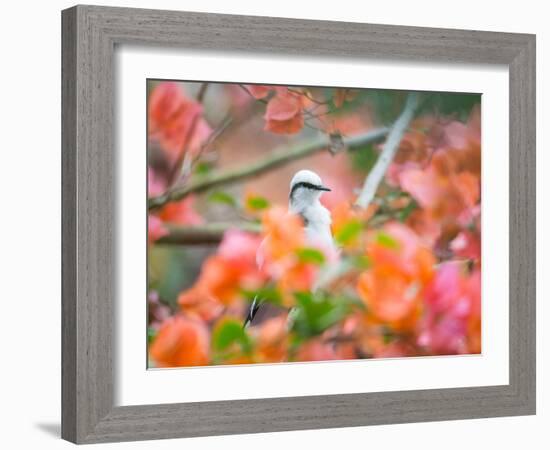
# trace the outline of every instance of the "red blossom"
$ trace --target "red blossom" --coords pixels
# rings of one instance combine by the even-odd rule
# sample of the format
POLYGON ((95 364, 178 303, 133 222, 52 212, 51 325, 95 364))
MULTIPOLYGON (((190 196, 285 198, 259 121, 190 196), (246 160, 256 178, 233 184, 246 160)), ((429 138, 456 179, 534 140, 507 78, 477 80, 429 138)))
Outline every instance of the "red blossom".
POLYGON ((332 344, 322 342, 321 339, 312 339, 301 346, 296 356, 296 360, 301 361, 322 361, 344 359, 338 353, 332 344))
POLYGON ((358 293, 369 309, 373 316, 382 322, 386 322, 397 329, 413 329, 419 316, 423 290, 427 283, 431 280, 435 259, 429 248, 425 247, 415 233, 407 227, 399 223, 390 223, 384 227, 382 232, 373 232, 367 247, 367 254, 373 266, 360 275, 357 286, 358 293))
POLYGON ((257 337, 258 341, 257 354, 259 362, 283 362, 288 356, 289 339, 285 315, 277 317, 271 318, 261 324, 257 337))
POLYGON ((163 221, 173 223, 184 225, 199 225, 204 223, 204 219, 193 209, 194 201, 194 197, 190 195, 181 200, 175 202, 171 202, 165 205, 159 212, 159 216, 163 221))
POLYGON ((210 257, 203 263, 200 275, 194 286, 180 294, 179 302, 184 308, 188 305, 196 303, 202 299, 209 302, 215 301, 225 305, 229 305, 242 298, 242 290, 251 290, 258 289, 265 280, 265 275, 261 272, 256 263, 256 255, 260 242, 259 237, 249 235, 239 230, 230 230, 226 232, 217 253, 210 257))
POLYGON ((400 187, 412 195, 414 199, 438 221, 445 222, 458 222, 459 218, 478 204, 480 195, 481 156, 480 145, 479 111, 475 108, 466 124, 456 121, 442 123, 429 117, 415 122, 413 130, 405 135, 394 163, 390 166, 387 176, 389 182, 400 187))
POLYGON ((191 288, 179 294, 177 302, 183 312, 190 317, 197 317, 205 321, 209 321, 219 316, 223 310, 223 306, 212 294, 204 284, 196 284, 191 288))
POLYGON ((181 87, 176 82, 162 82, 155 87, 150 96, 149 101, 148 115, 149 135, 158 140, 167 157, 172 161, 176 159, 182 151, 196 152, 210 134, 211 129, 202 117, 202 107, 199 103, 185 95, 181 87))
POLYGON ((209 360, 209 334, 208 330, 202 322, 186 318, 181 315, 176 315, 165 320, 159 330, 150 347, 150 356, 156 366, 161 367, 196 366, 200 366, 208 364, 209 360))
POLYGON ((298 132, 304 127, 304 118, 302 110, 304 101, 304 96, 286 90, 284 91, 278 91, 276 95, 270 100, 267 106, 265 117, 266 122, 265 129, 274 133, 281 134, 293 134, 298 132))
POLYGON ((262 99, 266 97, 274 88, 272 86, 266 85, 262 85, 248 84, 250 85, 246 85, 246 88, 255 99, 262 99))
POLYGON ((458 256, 461 257, 468 258, 474 261, 479 262, 481 257, 481 240, 479 234, 469 231, 461 231, 453 241, 451 241, 450 246, 451 250, 458 256))

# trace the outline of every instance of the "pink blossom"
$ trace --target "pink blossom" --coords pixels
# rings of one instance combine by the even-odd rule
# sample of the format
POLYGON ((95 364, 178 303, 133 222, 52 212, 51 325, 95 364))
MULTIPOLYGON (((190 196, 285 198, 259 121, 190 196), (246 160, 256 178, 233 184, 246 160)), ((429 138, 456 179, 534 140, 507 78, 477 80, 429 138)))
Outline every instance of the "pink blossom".
POLYGON ((149 215, 148 220, 148 240, 150 244, 161 238, 169 233, 168 229, 164 225, 161 219, 154 215, 149 215))
POLYGON ((160 195, 164 192, 166 187, 164 182, 156 173, 151 167, 148 167, 147 171, 147 175, 148 197, 154 197, 160 195))
POLYGON ((448 262, 440 265, 436 275, 425 291, 425 302, 426 310, 421 324, 417 344, 434 354, 461 354, 474 352, 469 346, 468 335, 477 336, 480 332, 479 324, 480 310, 480 278, 477 271, 470 275, 465 274, 461 264, 454 262, 448 262))

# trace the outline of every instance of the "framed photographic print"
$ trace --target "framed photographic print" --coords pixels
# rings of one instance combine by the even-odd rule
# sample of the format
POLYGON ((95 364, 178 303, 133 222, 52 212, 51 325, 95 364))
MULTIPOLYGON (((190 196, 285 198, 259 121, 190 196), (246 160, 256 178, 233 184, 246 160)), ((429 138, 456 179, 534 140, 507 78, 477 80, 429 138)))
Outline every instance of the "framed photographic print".
POLYGON ((535 39, 532 35, 85 6, 63 10, 63 396, 62 437, 84 443, 245 433, 530 414, 535 413, 535 39))

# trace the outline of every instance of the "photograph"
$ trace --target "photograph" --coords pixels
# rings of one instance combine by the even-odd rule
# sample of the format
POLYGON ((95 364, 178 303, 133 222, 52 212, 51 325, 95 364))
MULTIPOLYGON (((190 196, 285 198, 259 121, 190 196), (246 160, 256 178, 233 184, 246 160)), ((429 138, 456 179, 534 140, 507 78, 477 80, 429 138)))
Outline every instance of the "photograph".
POLYGON ((139 301, 147 301, 147 369, 201 366, 290 363, 481 354, 481 94, 473 92, 440 92, 379 89, 375 87, 296 86, 195 80, 146 79, 145 93, 147 101, 147 196, 144 200, 148 229, 143 245, 147 250, 147 290, 139 301))

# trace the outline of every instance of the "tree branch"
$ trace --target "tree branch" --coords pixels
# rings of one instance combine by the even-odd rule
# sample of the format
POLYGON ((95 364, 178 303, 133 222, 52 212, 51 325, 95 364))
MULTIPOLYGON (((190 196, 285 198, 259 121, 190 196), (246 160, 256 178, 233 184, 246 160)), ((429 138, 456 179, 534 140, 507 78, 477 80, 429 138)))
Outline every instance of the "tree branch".
MULTIPOLYGON (((324 135, 287 149, 275 151, 267 158, 236 169, 225 170, 202 178, 186 185, 172 190, 160 196, 149 199, 148 204, 148 210, 159 208, 169 202, 179 200, 192 193, 199 193, 220 185, 234 182, 254 176, 303 158, 327 148, 331 145, 329 136, 324 135)), ((342 139, 347 148, 351 149, 366 145, 370 143, 381 141, 390 131, 386 128, 380 128, 366 133, 342 139)))
MULTIPOLYGON (((188 159, 188 154, 187 150, 188 140, 191 140, 194 134, 200 118, 197 114, 193 119, 183 145, 168 177, 169 180, 168 185, 173 187, 182 175, 187 164, 191 163, 190 159, 188 159)), ((202 104, 208 88, 209 83, 205 82, 200 85, 196 100, 198 104, 202 104)))
POLYGON ((418 93, 412 92, 407 97, 405 106, 401 114, 392 126, 387 139, 379 156, 376 163, 370 172, 366 179, 360 194, 355 204, 364 208, 370 204, 374 197, 379 185, 385 174, 398 149, 404 133, 408 127, 418 106, 418 93))
POLYGON ((239 223, 225 223, 221 222, 195 226, 178 226, 165 224, 169 231, 169 234, 159 239, 156 243, 162 245, 162 244, 183 245, 197 245, 218 244, 222 239, 225 232, 230 229, 235 229, 252 233, 259 233, 262 227, 258 224, 245 222, 239 223))
POLYGON ((209 83, 207 82, 203 82, 205 83, 202 83, 199 89, 196 99, 198 103, 203 103, 206 92, 209 86, 209 83))

